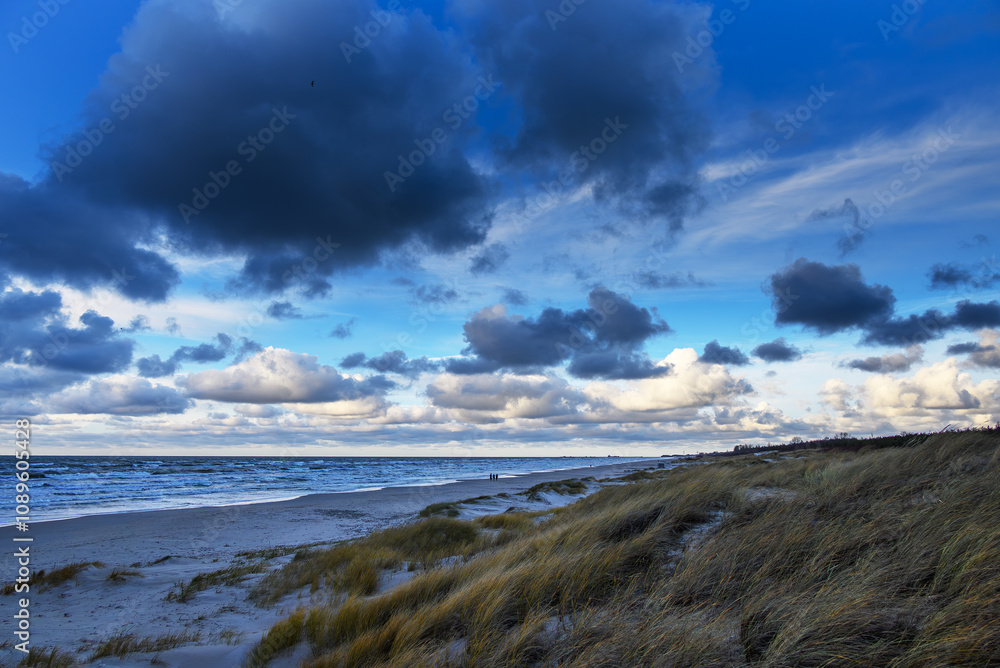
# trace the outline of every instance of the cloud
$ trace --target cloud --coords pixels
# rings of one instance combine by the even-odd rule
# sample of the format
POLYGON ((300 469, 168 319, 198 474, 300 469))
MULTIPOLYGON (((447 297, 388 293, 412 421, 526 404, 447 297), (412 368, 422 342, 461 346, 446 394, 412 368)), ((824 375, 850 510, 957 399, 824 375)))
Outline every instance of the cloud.
POLYGON ((192 398, 252 404, 336 402, 361 399, 381 395, 395 385, 381 375, 363 379, 339 373, 334 367, 319 364, 316 356, 300 354, 284 349, 268 347, 250 358, 221 370, 207 370, 191 374, 178 381, 192 398))
POLYGON ((169 358, 163 361, 157 353, 148 357, 141 358, 136 361, 136 365, 139 376, 146 378, 158 378, 174 374, 179 366, 176 360, 169 358))
POLYGON ((575 414, 583 399, 582 394, 567 384, 565 380, 551 376, 539 375, 516 376, 510 375, 488 375, 460 376, 449 374, 441 374, 427 388, 426 392, 432 406, 452 410, 457 418, 475 423, 496 422, 506 419, 521 418, 537 419, 575 414))
POLYGON ((423 357, 415 359, 408 359, 404 351, 400 350, 386 352, 376 358, 367 358, 363 352, 354 353, 345 357, 340 364, 345 368, 352 368, 365 367, 383 373, 394 373, 414 378, 423 373, 439 370, 440 365, 423 357))
POLYGON ((513 288, 505 288, 502 295, 501 300, 505 304, 513 306, 526 306, 529 300, 523 291, 513 288))
POLYGON ((769 363, 795 361, 802 357, 802 351, 793 345, 788 344, 784 337, 780 337, 771 342, 761 344, 753 349, 752 354, 769 363))
POLYGON ((334 338, 343 339, 349 338, 353 332, 353 327, 356 322, 357 318, 351 318, 350 320, 340 323, 330 332, 329 336, 334 338))
POLYGON ((862 213, 852 199, 846 198, 842 205, 820 210, 816 210, 808 217, 807 221, 820 221, 835 218, 851 218, 851 226, 844 225, 844 235, 839 238, 837 244, 842 257, 858 249, 866 238, 871 226, 867 219, 862 219, 862 213))
POLYGON ((930 289, 939 290, 955 289, 962 287, 974 289, 987 289, 1000 282, 1000 273, 992 261, 984 261, 977 268, 975 273, 970 269, 956 263, 940 264, 933 265, 927 275, 931 282, 930 289))
POLYGON ((671 274, 663 274, 649 270, 634 271, 633 279, 638 286, 647 289, 668 289, 688 287, 707 287, 709 283, 696 278, 691 271, 686 274, 679 272, 675 272, 671 274))
POLYGON ((255 404, 241 404, 233 405, 233 410, 246 417, 259 418, 265 419, 277 417, 288 412, 278 406, 255 404))
POLYGON ((0 269, 41 282, 60 281, 84 289, 104 284, 135 300, 162 301, 179 280, 177 270, 152 241, 164 233, 177 253, 243 254, 247 259, 232 289, 276 294, 296 285, 312 295, 329 288, 328 276, 341 269, 375 263, 381 252, 415 242, 435 252, 452 252, 482 243, 491 221, 485 181, 470 164, 463 149, 477 128, 474 118, 454 132, 441 115, 475 91, 481 71, 452 30, 438 27, 423 11, 407 8, 383 29, 385 34, 347 63, 335 44, 352 39, 355 26, 371 21, 371 2, 351 0, 333 6, 319 0, 306 0, 293 6, 269 1, 220 21, 213 3, 185 0, 177 3, 143 2, 121 37, 121 53, 114 55, 82 109, 79 130, 95 130, 106 116, 115 126, 79 163, 67 157, 87 138, 79 131, 42 149, 49 164, 62 163, 36 184, 0 174, 0 206, 10 224, 0 269), (385 177, 437 127, 449 129, 448 141, 394 189, 385 177), (146 97, 134 111, 114 100, 145 81, 146 97), (307 82, 321 70, 323 74, 314 89, 307 82), (289 77, 288 72, 313 72, 303 77, 289 77), (124 268, 130 279, 116 281, 124 268))
POLYGON ((875 373, 890 373, 908 371, 913 365, 923 361, 923 349, 919 346, 913 346, 904 353, 896 353, 879 356, 872 356, 861 359, 856 359, 840 364, 844 367, 875 373))
POLYGON ((830 266, 800 258, 796 262, 770 277, 770 288, 776 323, 780 325, 799 324, 814 330, 821 335, 827 335, 855 327, 863 327, 874 321, 887 319, 892 314, 895 302, 892 290, 884 285, 866 285, 856 264, 830 266))
POLYGON ((231 351, 233 346, 233 342, 232 338, 224 333, 218 333, 215 338, 219 343, 214 345, 205 343, 197 346, 183 346, 179 348, 173 353, 171 360, 176 361, 192 361, 198 363, 216 362, 225 358, 231 351))
POLYGON ((501 243, 497 242, 484 247, 480 252, 473 256, 470 264, 469 271, 474 275, 495 273, 509 258, 510 254, 505 245, 501 243))
POLYGON ((150 331, 152 329, 149 323, 149 319, 144 315, 141 314, 134 317, 130 322, 128 327, 123 329, 126 333, 134 333, 146 331, 150 331))
POLYGON ((571 187, 590 184, 595 201, 612 204, 633 217, 665 219, 673 231, 681 228, 685 213, 699 206, 699 181, 695 158, 709 143, 707 118, 682 93, 694 75, 681 76, 671 54, 686 47, 687 31, 702 15, 673 5, 635 0, 623 0, 612 5, 591 4, 565 21, 551 22, 565 17, 532 0, 514 0, 502 3, 461 2, 455 9, 460 30, 474 43, 481 65, 503 83, 504 91, 519 112, 519 122, 509 138, 500 142, 499 158, 511 167, 540 175, 546 190, 558 192, 565 187, 558 179, 565 173, 571 187))
POLYGON ((296 319, 304 319, 301 310, 290 302, 286 301, 279 302, 275 301, 270 304, 266 310, 267 315, 275 319, 281 320, 296 319))
POLYGON ((919 369, 912 377, 897 379, 891 376, 882 375, 869 378, 865 384, 866 405, 877 415, 889 417, 905 415, 916 415, 927 412, 996 410, 1000 405, 1000 382, 993 380, 984 380, 976 385, 969 374, 959 370, 953 358, 919 369))
POLYGON ((912 314, 904 318, 891 318, 871 323, 867 327, 862 343, 872 345, 903 345, 908 346, 939 338, 949 331, 960 329, 971 331, 983 328, 1000 326, 1000 302, 977 303, 966 300, 962 300, 956 304, 954 311, 950 314, 946 314, 936 309, 930 309, 919 315, 912 314))
POLYGON ((120 329, 115 327, 112 319, 89 310, 79 317, 80 327, 72 326, 61 310, 62 300, 58 293, 48 291, 40 292, 27 292, 14 288, 0 294, 0 361, 88 374, 112 373, 124 370, 131 364, 134 346, 134 342, 121 336, 120 329))
POLYGON ((978 367, 987 368, 1000 368, 1000 332, 992 329, 985 329, 979 332, 979 341, 959 344, 949 346, 947 350, 948 354, 968 354, 969 362, 978 367))
POLYGON ((434 284, 430 285, 421 285, 409 290, 414 303, 431 304, 448 304, 458 300, 459 296, 458 292, 452 287, 444 284, 434 284))
POLYGON ((703 353, 700 358, 700 361, 706 364, 720 364, 736 366, 742 366, 749 365, 751 362, 749 358, 737 348, 731 348, 720 345, 716 339, 706 344, 703 353))
POLYGON ((172 387, 152 384, 147 380, 133 377, 119 376, 107 379, 92 380, 82 386, 69 388, 47 398, 45 408, 47 412, 60 413, 127 415, 133 416, 182 413, 194 403, 172 387))
POLYGON ((175 317, 167 317, 165 322, 166 326, 165 328, 168 333, 175 336, 181 336, 181 330, 179 325, 175 317))
POLYGON ((631 413, 654 413, 663 419, 691 414, 684 411, 730 403, 741 395, 751 394, 754 390, 745 380, 733 377, 723 365, 701 363, 694 349, 676 349, 658 364, 671 366, 671 374, 663 377, 636 381, 623 388, 618 385, 604 382, 592 382, 583 391, 588 400, 597 407, 605 406, 604 411, 613 410, 619 419, 628 420, 631 413))
POLYGON ((452 373, 480 373, 502 369, 514 370, 529 373, 570 360, 569 372, 582 378, 631 378, 660 375, 664 372, 638 352, 648 338, 671 331, 666 322, 648 309, 635 306, 625 297, 602 287, 596 287, 588 295, 589 308, 568 312, 555 308, 546 308, 535 318, 507 314, 506 308, 500 304, 482 309, 463 325, 468 348, 463 352, 473 359, 449 359, 445 368, 452 373))

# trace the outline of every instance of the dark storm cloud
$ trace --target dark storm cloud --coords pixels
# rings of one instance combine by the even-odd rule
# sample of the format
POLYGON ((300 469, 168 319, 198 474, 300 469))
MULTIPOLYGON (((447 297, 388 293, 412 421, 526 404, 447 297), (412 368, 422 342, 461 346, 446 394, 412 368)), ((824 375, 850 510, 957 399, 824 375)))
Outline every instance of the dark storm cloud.
POLYGON ((638 286, 648 289, 669 289, 687 287, 707 287, 709 284, 696 278, 690 271, 686 275, 680 272, 676 272, 671 274, 663 274, 653 271, 643 270, 637 271, 633 274, 633 279, 638 286))
POLYGON ((348 64, 336 47, 340 39, 353 40, 354 27, 371 20, 372 2, 355 0, 333 4, 312 0, 296 3, 262 2, 222 20, 211 2, 191 1, 143 4, 121 38, 122 47, 84 103, 78 132, 42 150, 54 171, 35 186, 11 176, 0 177, 0 206, 10 224, 0 268, 44 282, 61 281, 83 288, 108 284, 132 299, 163 300, 178 280, 177 270, 156 251, 162 231, 174 251, 194 255, 243 252, 248 258, 239 278, 240 289, 278 293, 292 285, 310 294, 321 293, 336 269, 374 263, 381 252, 415 240, 434 251, 456 251, 482 242, 491 220, 483 183, 461 151, 476 129, 475 118, 467 120, 403 183, 390 190, 384 176, 438 127, 448 127, 442 116, 447 108, 473 94, 482 73, 451 31, 438 29, 422 11, 406 10, 348 64), (143 99, 130 109, 119 100, 138 89, 143 99), (92 139, 101 137, 94 149, 78 149, 92 139), (113 133, 100 130, 103 118, 113 125, 113 133), (181 203, 197 211, 185 220, 181 203), (310 88, 310 78, 322 76, 321 84, 310 88), (71 156, 88 151, 80 161, 71 156))
POLYGON ((796 361, 802 357, 802 351, 793 345, 788 344, 785 338, 781 337, 773 341, 759 345, 753 349, 752 354, 766 362, 779 362, 796 361))
POLYGON ((874 321, 886 319, 892 315, 895 299, 891 289, 881 285, 869 285, 865 283, 857 266, 853 264, 830 266, 800 258, 796 262, 770 277, 770 289, 777 324, 799 324, 812 329, 823 336, 854 327, 862 327, 874 321))
POLYGON ((585 379, 644 379, 664 376, 670 373, 672 367, 665 365, 658 366, 645 353, 626 353, 615 351, 597 351, 593 352, 582 352, 574 355, 568 367, 568 372, 575 377, 585 379))
POLYGON ((459 297, 458 292, 453 288, 444 284, 434 284, 430 285, 421 285, 410 290, 411 298, 414 303, 431 304, 447 304, 456 301, 459 297))
POLYGON ((275 301, 271 303, 266 310, 267 315, 275 319, 281 320, 296 319, 304 319, 301 310, 290 302, 286 301, 280 302, 275 301))
POLYGON ((353 332, 353 327, 357 319, 356 318, 352 318, 345 322, 339 323, 335 327, 329 334, 330 337, 341 339, 349 338, 353 332))
POLYGON ((415 359, 409 359, 403 350, 396 350, 387 352, 375 358, 367 358, 363 352, 354 353, 345 357, 340 364, 344 368, 352 368, 365 367, 383 373, 394 373, 414 378, 422 373, 440 370, 440 365, 423 357, 415 359))
POLYGON ((710 364, 718 364, 738 366, 750 365, 750 360, 739 348, 722 346, 716 339, 706 344, 703 354, 699 358, 703 363, 710 364))
POLYGON ((485 247, 472 258, 469 270, 474 275, 488 274, 496 272, 509 258, 510 254, 505 245, 498 242, 489 245, 485 247))
MULTIPOLYGON (((33 186, 15 176, 0 174, 0 208, 3 212, 8 236, 4 240, 4 251, 0 256, 0 270, 28 278, 37 283, 66 283, 85 290, 97 286, 110 286, 130 299, 153 302, 163 301, 171 288, 179 282, 179 274, 175 267, 153 251, 137 248, 136 244, 152 241, 152 231, 147 218, 122 211, 109 204, 92 202, 81 190, 60 186, 50 179, 33 186)), ((132 160, 143 159, 144 153, 130 150, 132 160)))
POLYGON ((967 354, 985 351, 986 348, 975 342, 966 342, 964 343, 956 344, 948 346, 947 350, 947 354, 951 355, 960 354, 967 354))
POLYGON ((453 373, 480 373, 504 369, 529 373, 570 360, 569 372, 582 378, 637 378, 663 375, 664 369, 653 365, 639 350, 649 338, 672 330, 654 311, 636 306, 623 296, 598 286, 588 296, 589 308, 566 312, 557 308, 545 308, 535 319, 509 315, 494 308, 481 311, 463 325, 468 348, 463 352, 473 358, 447 360, 446 369, 453 373))
POLYGON ((939 338, 948 332, 958 329, 973 330, 1000 326, 1000 302, 977 303, 964 300, 957 303, 952 314, 946 314, 937 309, 930 309, 921 314, 912 314, 904 318, 891 318, 869 324, 861 343, 872 345, 901 345, 908 346, 939 338))
POLYGON ((9 362, 62 371, 90 374, 117 372, 131 365, 134 342, 121 336, 119 328, 114 327, 114 321, 91 310, 79 317, 79 326, 69 322, 60 310, 62 305, 61 297, 55 292, 26 292, 16 288, 0 294, 0 363, 9 362))
POLYGON ((992 263, 984 262, 974 271, 956 263, 940 264, 935 264, 927 274, 931 282, 930 288, 940 290, 954 289, 962 287, 976 289, 987 289, 1000 282, 1000 273, 992 263))
POLYGON ((685 213, 699 205, 697 171, 694 158, 708 143, 707 120, 683 96, 680 74, 671 54, 686 47, 687 20, 676 6, 639 0, 586 4, 565 21, 550 22, 557 4, 528 0, 513 0, 501 3, 464 3, 458 7, 457 22, 474 45, 485 70, 494 73, 517 108, 521 121, 507 140, 497 141, 498 153, 510 165, 539 175, 546 190, 552 193, 590 183, 597 201, 607 201, 637 217, 653 216, 667 220, 672 231, 681 228, 685 213))

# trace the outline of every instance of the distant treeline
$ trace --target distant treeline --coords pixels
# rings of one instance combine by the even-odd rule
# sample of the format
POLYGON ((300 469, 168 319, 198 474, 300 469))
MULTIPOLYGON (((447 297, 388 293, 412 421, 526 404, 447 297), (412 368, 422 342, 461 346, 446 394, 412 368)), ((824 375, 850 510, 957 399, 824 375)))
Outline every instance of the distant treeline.
POLYGON ((787 443, 766 444, 762 445, 738 444, 730 451, 709 453, 714 456, 730 456, 761 452, 784 452, 805 449, 812 449, 846 451, 857 451, 863 448, 876 449, 913 446, 918 445, 936 433, 965 433, 970 432, 989 433, 1000 435, 1000 422, 993 426, 972 427, 964 429, 956 429, 950 424, 939 432, 919 433, 902 433, 890 436, 860 438, 854 437, 847 433, 841 433, 834 436, 806 441, 797 436, 787 443))

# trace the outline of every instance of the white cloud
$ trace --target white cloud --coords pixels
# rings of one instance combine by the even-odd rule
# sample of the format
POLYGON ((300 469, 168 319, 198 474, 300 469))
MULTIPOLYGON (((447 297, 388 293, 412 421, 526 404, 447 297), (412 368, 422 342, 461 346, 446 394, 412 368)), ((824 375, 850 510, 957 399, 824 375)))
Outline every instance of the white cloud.
POLYGON ((744 379, 732 376, 724 365, 716 364, 706 364, 699 362, 697 353, 693 348, 676 349, 657 364, 672 366, 671 374, 663 377, 623 383, 593 382, 587 385, 583 392, 593 405, 608 406, 617 411, 626 413, 647 412, 662 413, 731 403, 736 397, 750 393, 751 388, 744 379))
POLYGON ((221 370, 208 370, 188 375, 178 381, 193 398, 254 404, 295 403, 324 403, 357 400, 380 394, 391 385, 380 377, 364 379, 359 376, 342 374, 333 367, 319 364, 316 356, 295 353, 286 349, 269 347, 244 361, 221 370))

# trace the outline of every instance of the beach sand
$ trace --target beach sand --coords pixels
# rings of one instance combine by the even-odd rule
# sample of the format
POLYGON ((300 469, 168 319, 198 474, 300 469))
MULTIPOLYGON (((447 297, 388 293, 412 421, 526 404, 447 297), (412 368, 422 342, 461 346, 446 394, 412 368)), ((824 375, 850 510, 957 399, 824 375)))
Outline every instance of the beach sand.
MULTIPOLYGON (((484 496, 491 497, 466 506, 460 517, 503 512, 512 507, 531 510, 569 504, 583 495, 544 494, 534 501, 521 493, 539 483, 592 476, 598 479, 623 475, 632 470, 654 467, 666 460, 647 460, 484 480, 472 480, 433 486, 387 488, 375 491, 309 495, 294 500, 221 507, 111 514, 32 524, 28 533, 17 532, 14 527, 0 527, 0 539, 12 556, 16 548, 29 544, 33 572, 77 562, 103 562, 103 566, 89 566, 73 579, 42 591, 0 596, 0 613, 8 622, 0 657, 12 665, 24 655, 14 650, 13 619, 20 598, 29 598, 31 647, 58 648, 85 661, 97 643, 120 633, 132 633, 138 638, 156 638, 170 634, 197 634, 198 640, 160 652, 135 653, 124 659, 105 657, 86 664, 96 666, 148 666, 154 657, 164 666, 219 668, 240 665, 247 651, 275 621, 308 602, 308 593, 299 592, 264 610, 246 600, 248 589, 266 573, 252 574, 237 584, 208 587, 184 603, 165 600, 178 582, 240 563, 253 563, 272 571, 293 558, 291 553, 266 560, 241 553, 350 539, 413 519, 425 506, 484 496), (136 573, 114 581, 108 577, 116 566, 136 573), (12 538, 30 536, 32 543, 15 543, 12 538)), ((9 556, 3 582, 11 582, 17 569, 16 557, 9 556)), ((302 657, 291 656, 278 665, 296 666, 302 657)), ((388 576, 392 583, 404 580, 405 572, 388 576)), ((587 494, 596 491, 602 484, 588 483, 587 494)))

